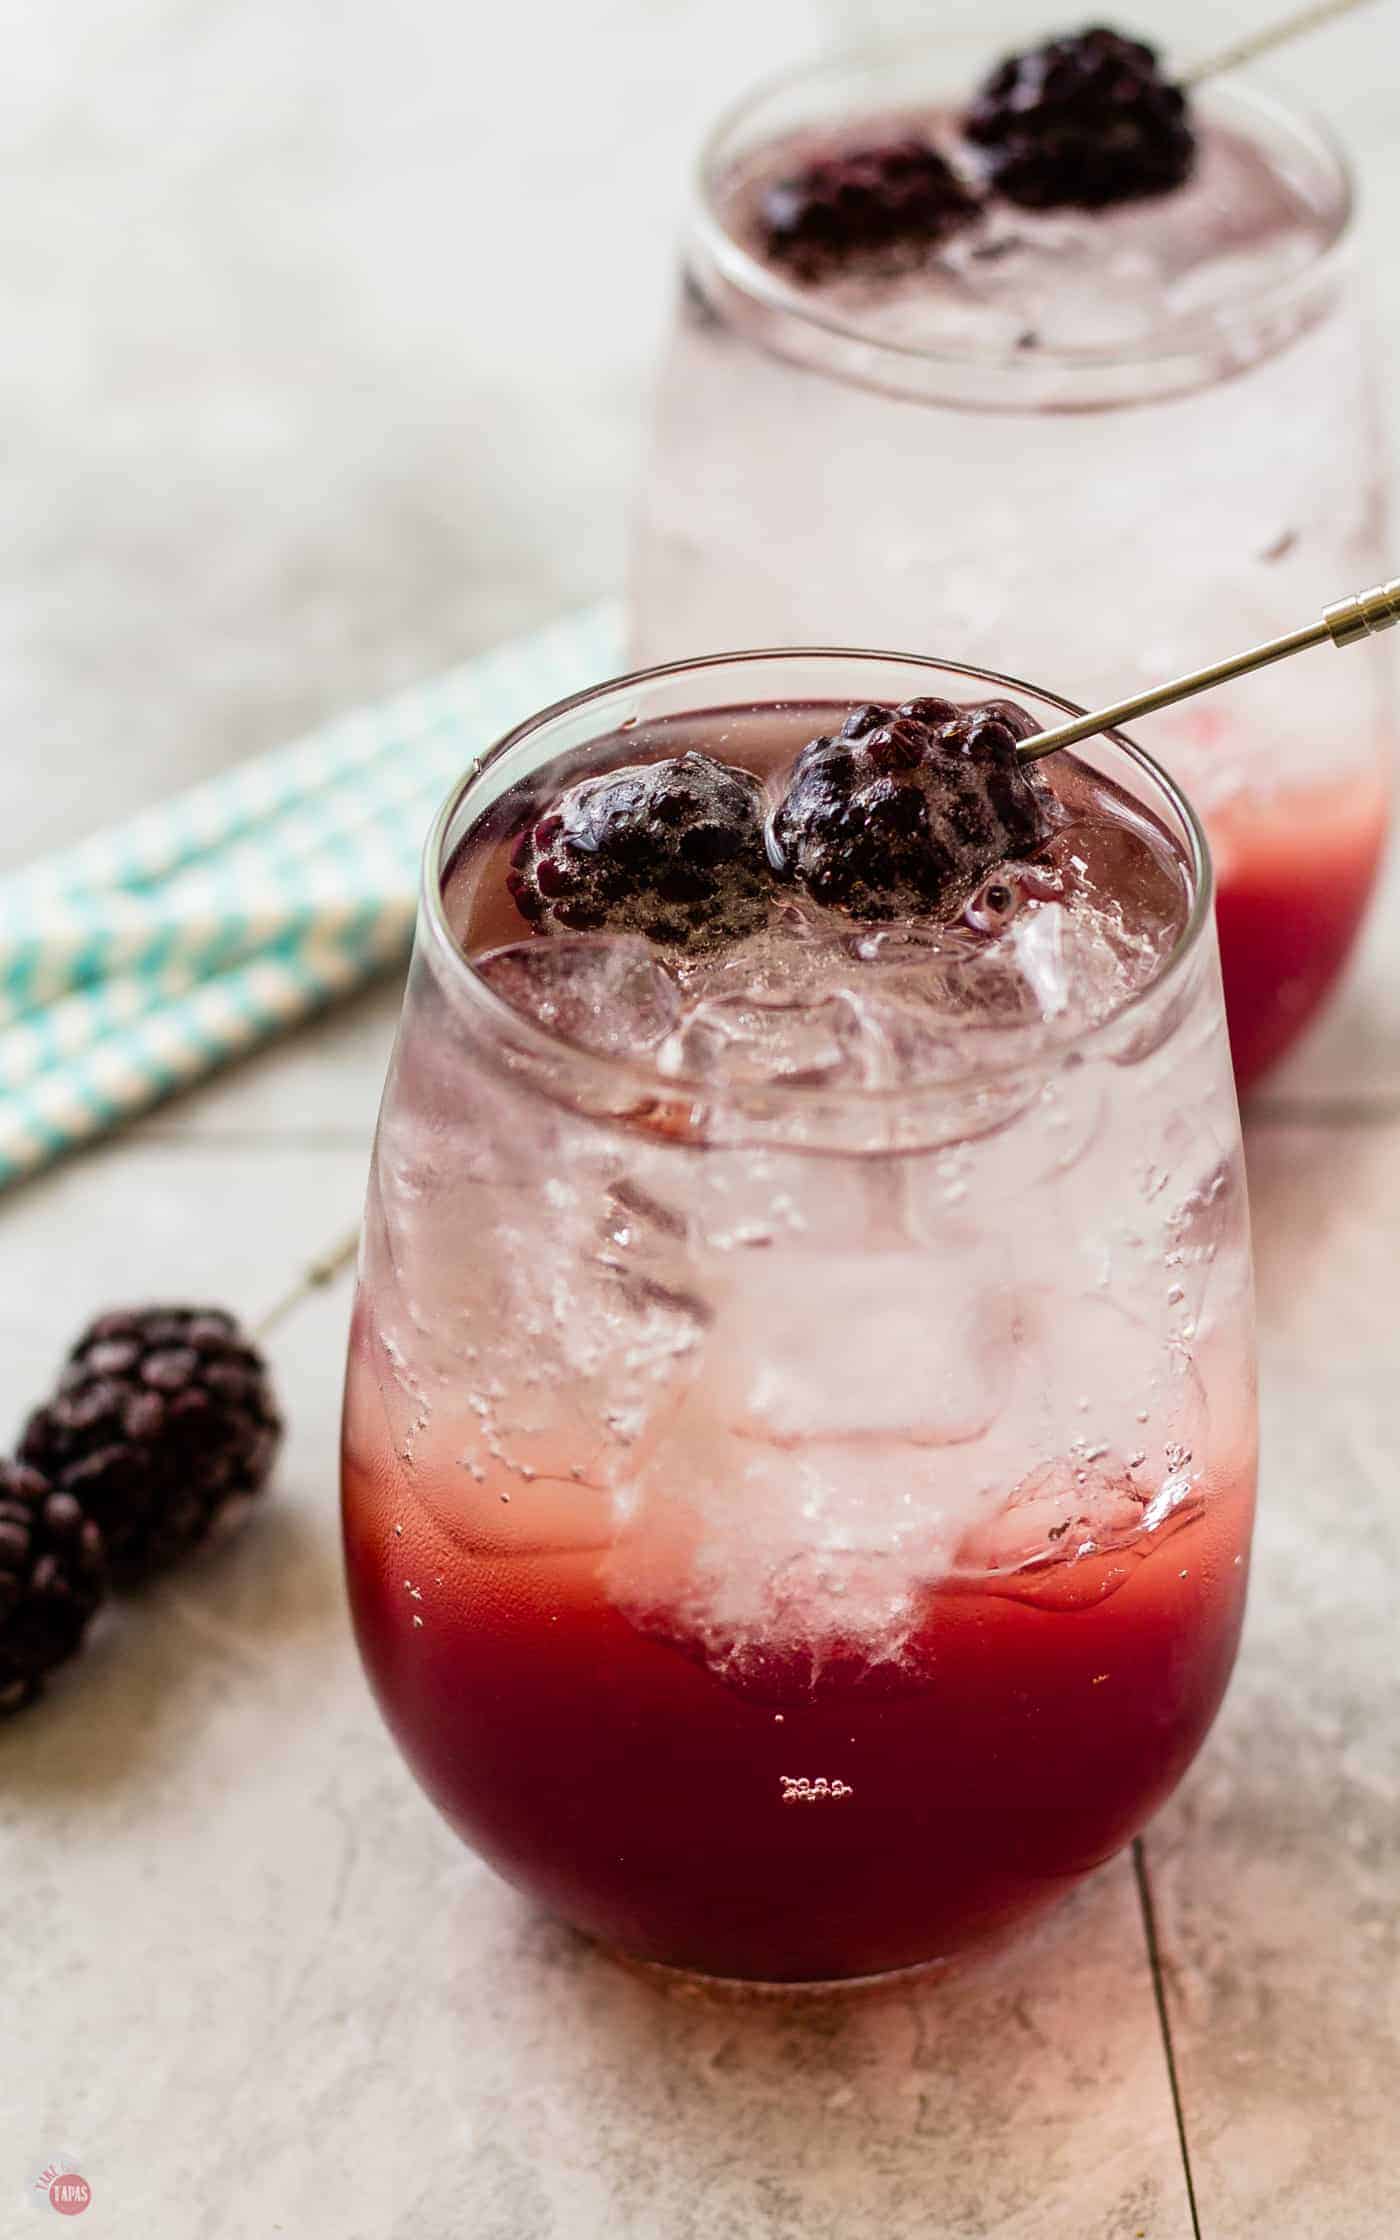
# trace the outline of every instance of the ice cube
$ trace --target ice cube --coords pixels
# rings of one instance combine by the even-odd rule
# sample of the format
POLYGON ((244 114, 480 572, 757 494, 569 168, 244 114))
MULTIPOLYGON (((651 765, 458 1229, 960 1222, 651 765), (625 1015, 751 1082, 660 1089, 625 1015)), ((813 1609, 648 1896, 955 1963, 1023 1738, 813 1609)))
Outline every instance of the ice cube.
POLYGON ((1223 305, 1236 306, 1310 261, 1317 253, 1317 217, 1299 184, 1263 149, 1241 136, 1214 131, 1203 136, 1192 181, 1167 196, 1123 202, 1106 210, 1041 212, 992 204, 981 222, 956 232, 941 246, 935 263, 902 288, 887 288, 874 307, 886 331, 909 344, 946 342, 948 328, 985 348, 1022 337, 1032 358, 1037 345, 1112 346, 1156 335, 1223 305))
POLYGON ((645 1055, 663 1041, 680 1015, 681 999, 677 984, 645 939, 635 936, 559 935, 518 942, 496 950, 477 961, 476 970, 505 1001, 557 1035, 601 1056, 645 1055))
POLYGON ((673 1077, 711 1079, 737 1085, 795 1082, 859 1085, 862 1080, 860 1018, 848 993, 838 989, 809 1000, 757 1000, 742 992, 706 997, 690 1005, 657 1052, 660 1069, 673 1077))
POLYGON ((649 1602, 631 1598, 612 1581, 613 1596, 634 1624, 699 1657, 726 1686, 751 1699, 771 1703, 800 1703, 833 1690, 885 1697, 927 1683, 927 1653, 917 1633, 918 1599, 905 1566, 884 1559, 809 1551, 767 1570, 743 1569, 728 1574, 701 1566, 678 1597, 649 1602))
POLYGON ((852 1021, 847 1043, 853 1070, 862 1087, 874 1090, 893 1090, 919 1084, 934 1084, 967 1070, 968 1058, 946 1021, 919 995, 902 995, 897 983, 868 996, 862 991, 852 998, 852 1021))
POLYGON ((785 903, 778 906, 765 929, 728 947, 714 948, 681 960, 679 969, 686 995, 693 1001, 741 994, 758 1001, 790 1001, 827 991, 842 975, 850 944, 844 928, 833 930, 828 913, 819 918, 813 905, 785 903))
MULTIPOLYGON (((607 1280, 601 1300, 608 1320, 609 1344, 615 1348, 620 1371, 679 1357, 697 1343, 712 1314, 691 1255, 689 1218, 652 1195, 638 1179, 622 1174, 608 1183, 591 1258, 607 1280)), ((625 1415, 610 1407, 605 1418, 625 1436, 625 1415)))
POLYGON ((990 948, 982 970, 989 988, 995 975, 1011 970, 1020 981, 1025 1002, 1041 1025, 1064 1038, 1104 1022, 1153 977, 1159 957, 1152 929, 1140 930, 1128 920, 1120 903, 1085 888, 1068 893, 1065 902, 1038 902, 1021 911, 990 948))
POLYGON ((1038 962, 1041 951, 1055 953, 1060 945, 1056 932, 1033 934, 1026 929, 1054 905, 1026 903, 1012 915, 1001 932, 991 937, 966 925, 895 928, 864 936, 858 946, 862 993, 895 1003, 921 1021, 924 1033, 951 1038, 945 1060, 934 1067, 935 1074, 973 1069, 993 1054, 986 1039, 1008 1028, 1016 1032, 1041 1023, 1047 1014, 1034 973, 1049 974, 1038 962), (1021 954, 1023 943, 1031 960, 1029 969, 1021 954))
POLYGON ((992 1267, 973 1273, 919 1252, 750 1257, 713 1283, 714 1319, 691 1366, 695 1376, 673 1410, 656 1416, 632 1455, 629 1479, 618 1491, 619 1532, 609 1587, 629 1613, 666 1613, 730 1678, 746 1658, 840 1655, 865 1667, 899 1660, 920 1583, 944 1570, 986 1494, 979 1442, 1008 1400, 1013 1375, 1014 1307, 992 1267))
POLYGON ((1049 1022, 1062 1017, 1070 1009, 1072 980, 1075 959, 1068 933, 1067 912, 1061 904, 1048 904, 1023 912, 1012 921, 1005 937, 1042 1020, 1049 1022))
POLYGON ((950 946, 959 939, 956 930, 943 925, 908 923, 862 930, 848 944, 848 952, 860 965, 881 971, 918 969, 935 966, 948 956, 950 946))
POLYGON ((1101 1603, 1119 1590, 1137 1567, 1171 1534, 1200 1513, 1202 1496, 1189 1466, 1170 1470, 1154 1492, 1134 1459, 1114 1453, 1089 1466, 1074 1456, 1057 1458, 1032 1470, 1001 1505, 989 1511, 974 1525, 958 1548, 951 1575, 962 1584, 1032 1602, 1040 1608, 1069 1612, 1101 1603))
POLYGON ((1208 1405, 1199 1372, 1185 1355, 1170 1346, 1163 1313, 1155 1301, 1142 1301, 1136 1313, 1119 1297, 1027 1284, 1017 1294, 1013 1380, 1006 1406, 985 1452, 995 1466, 987 1485, 998 1502, 1040 1460, 1061 1456, 1088 1470, 1115 1456, 1138 1456, 1133 1480, 1150 1500, 1187 1453, 1201 1455, 1208 1450, 1208 1405))
POLYGON ((721 1298, 705 1361, 711 1406, 717 1418, 745 1436, 785 1446, 892 1437, 916 1446, 943 1447, 978 1439, 1000 1412, 1010 1382, 1013 1308, 1007 1294, 986 1275, 917 1251, 810 1255, 797 1274, 791 1263, 760 1269, 750 1262, 738 1271, 730 1297, 721 1298))
POLYGON ((1063 876, 1066 900, 1080 922, 1092 922, 1141 983, 1175 943, 1188 915, 1189 899, 1180 866, 1160 841, 1155 844, 1128 821, 1128 804, 1119 802, 1114 817, 1098 817, 1075 822, 1054 837, 1049 853, 1063 876))
POLYGON ((1237 1151, 1228 1151, 1182 1195, 1171 1185, 1162 1197, 1162 1254, 1172 1335, 1189 1352, 1208 1344, 1215 1334, 1229 1331, 1248 1311, 1244 1295, 1248 1288, 1248 1234, 1242 1162, 1237 1151))
POLYGON ((957 1558, 958 1571, 990 1574, 1005 1573, 1036 1564, 1073 1561, 1123 1544, 1143 1528, 1148 1496, 1122 1457, 1113 1455, 1090 1465, 1066 1457, 1041 1465, 1020 1482, 1001 1505, 983 1515, 961 1543, 957 1558))
POLYGON ((910 1632, 918 1580, 946 1564, 957 1535, 933 1539, 926 1504, 910 1504, 910 1481, 932 1461, 896 1448, 782 1447, 738 1433, 715 1416, 711 1387, 696 1385, 638 1458, 637 1476, 616 1503, 617 1530, 605 1568, 609 1597, 641 1629, 663 1634, 698 1655, 729 1684, 751 1693, 805 1691, 838 1668, 846 1681, 897 1669, 910 1632))

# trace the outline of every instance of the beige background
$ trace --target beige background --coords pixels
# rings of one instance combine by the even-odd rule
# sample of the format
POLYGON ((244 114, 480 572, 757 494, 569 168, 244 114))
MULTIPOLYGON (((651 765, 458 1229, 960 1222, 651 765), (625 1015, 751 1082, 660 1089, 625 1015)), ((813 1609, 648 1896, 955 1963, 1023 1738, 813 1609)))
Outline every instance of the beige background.
MULTIPOLYGON (((311 0, 10 0, 0 76, 0 865, 24 857, 615 582, 686 157, 703 117, 742 80, 837 33, 935 20, 947 35, 1045 21, 1027 6, 911 8, 816 0, 594 0, 590 7, 318 4, 311 0)), ((1031 1942, 949 1985, 794 2010, 654 1990, 535 1917, 453 1844, 403 1772, 365 1697, 343 1619, 334 1512, 334 1436, 344 1289, 307 1303, 275 1341, 294 1426, 279 1501, 242 1543, 112 1622, 52 1700, 0 1736, 0 2232, 31 2230, 27 2179, 68 2150, 94 2186, 83 2235, 364 2240, 926 2240, 1190 2240, 1192 2221, 1134 1868, 1119 1861, 1031 1942)), ((1400 1160, 1399 904, 1391 903, 1333 1020, 1259 1105, 1249 1129, 1264 1321, 1266 1477, 1257 1582, 1240 1674, 1216 1737, 1146 1844, 1201 2232, 1210 2240, 1388 2240, 1400 2227, 1400 1706, 1394 1682, 1400 1507, 1393 1413, 1400 1160)), ((206 1294, 256 1313, 355 1213, 394 1005, 390 989, 0 1204, 0 1427, 7 1431, 92 1307, 133 1293, 206 1294)), ((1400 270, 1380 223, 1400 185, 1394 117, 1400 6, 1385 0, 1275 66, 1343 129, 1364 179, 1385 349, 1400 337, 1400 270)), ((1155 1, 1185 55, 1269 11, 1155 1)))

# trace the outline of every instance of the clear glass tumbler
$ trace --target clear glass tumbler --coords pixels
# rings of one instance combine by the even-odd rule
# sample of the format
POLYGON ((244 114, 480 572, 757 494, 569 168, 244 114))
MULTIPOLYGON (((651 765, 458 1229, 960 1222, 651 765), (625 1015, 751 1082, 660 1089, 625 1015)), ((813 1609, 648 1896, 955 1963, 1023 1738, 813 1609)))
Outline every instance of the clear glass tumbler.
MULTIPOLYGON (((914 650, 952 642, 970 659, 1055 677, 1087 705, 1102 704, 1286 627, 1346 591, 1387 576, 1384 466, 1372 396, 1370 346, 1351 250, 1352 187, 1343 160, 1319 126, 1292 108, 1230 80, 1195 96, 1202 150, 1192 186, 1117 214, 998 212, 954 243, 934 289, 926 269, 868 288, 805 286, 765 259, 752 222, 754 187, 795 146, 879 138, 891 122, 947 121, 985 66, 940 37, 914 49, 834 61, 756 93, 720 124, 701 160, 678 325, 661 378, 654 449, 638 521, 632 593, 634 657, 654 662, 703 648, 847 639, 914 650)), ((1210 701, 1156 716, 1140 731, 1203 811, 1215 858, 1223 973, 1238 1082, 1245 1089, 1289 1047, 1329 994, 1355 941, 1381 858, 1389 810, 1393 715, 1389 664, 1315 662, 1262 673, 1210 701)))
POLYGON ((374 1156, 344 1413, 344 1523, 351 1602, 362 1655, 385 1717, 419 1779, 459 1833, 501 1873, 584 1930, 643 1959, 727 1977, 789 1982, 859 1978, 948 1955, 1035 1912, 1122 1846, 1169 1793, 1201 1744, 1229 1678, 1243 1611, 1256 1463, 1247 1209, 1203 843, 1191 810, 1155 765, 1122 738, 1098 741, 1085 756, 1156 824, 1190 896, 1181 936, 1148 985, 1099 1026, 1019 1060, 981 1020, 940 1079, 903 1090, 677 1079, 628 1045, 587 1049, 502 1002, 463 947, 518 811, 589 770, 658 757, 698 710, 731 759, 761 772, 795 713, 839 703, 1011 693, 1044 723, 1067 703, 983 672, 885 655, 793 651, 682 665, 615 682, 551 710, 502 739, 448 801, 428 848, 417 945, 374 1156))

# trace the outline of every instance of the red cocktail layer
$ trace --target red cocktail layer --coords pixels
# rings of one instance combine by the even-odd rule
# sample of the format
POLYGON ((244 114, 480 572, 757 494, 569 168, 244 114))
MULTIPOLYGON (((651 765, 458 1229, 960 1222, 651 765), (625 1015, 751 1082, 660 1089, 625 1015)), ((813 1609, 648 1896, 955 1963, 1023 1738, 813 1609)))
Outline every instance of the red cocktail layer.
MULTIPOLYGON (((433 1486, 352 1438, 345 1462, 345 1523, 350 1591, 359 1644, 385 1716, 416 1773, 455 1829, 505 1876, 581 1928, 642 1957, 724 1976, 783 1981, 860 1977, 953 1953, 1038 1911, 1125 1843, 1174 1787, 1212 1722, 1231 1670, 1244 1604, 1252 1476, 1216 1481, 1180 1520, 1107 1551, 999 1577, 960 1575, 915 1588, 913 1625, 897 1664, 871 1667, 857 1642, 826 1644, 820 1661, 792 1644, 743 1658, 739 1684, 721 1674, 723 1644, 699 1642, 660 1608, 636 1623, 611 1597, 606 1546, 510 1553, 499 1489, 452 1480, 433 1486)), ((565 1512, 580 1488, 535 1484, 565 1512)))
POLYGON ((1247 797, 1210 813, 1207 822, 1217 874, 1216 909, 1226 1004, 1237 1085, 1243 1094, 1286 1052, 1318 1013, 1340 975, 1359 931, 1382 859, 1388 819, 1388 789, 1378 780, 1359 777, 1341 785, 1290 792, 1262 802, 1247 797))

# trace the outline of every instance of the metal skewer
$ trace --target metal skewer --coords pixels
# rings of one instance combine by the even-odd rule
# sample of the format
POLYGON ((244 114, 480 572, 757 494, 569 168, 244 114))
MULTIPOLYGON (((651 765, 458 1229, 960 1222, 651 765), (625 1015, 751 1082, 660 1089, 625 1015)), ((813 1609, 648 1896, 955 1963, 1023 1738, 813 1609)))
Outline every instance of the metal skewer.
POLYGON ((1017 749, 1022 760, 1032 761, 1111 729, 1326 642, 1341 649, 1400 624, 1400 582, 1399 578, 1328 607, 1320 621, 1093 713, 1066 722, 1028 738, 1017 749))
POLYGON ((1258 32, 1248 35, 1183 73, 1177 82, 1186 91, 1223 73, 1252 61, 1278 47, 1366 4, 1369 0, 1312 0, 1309 4, 1258 32))

